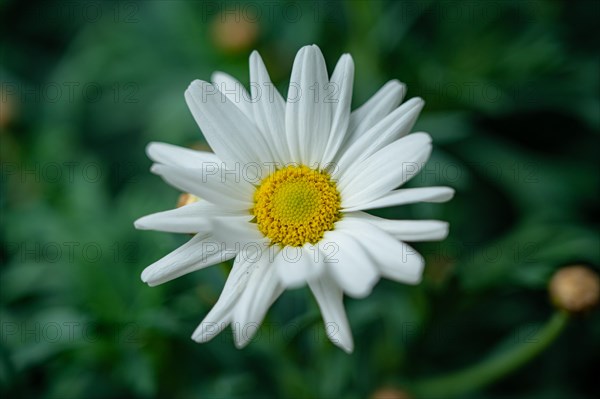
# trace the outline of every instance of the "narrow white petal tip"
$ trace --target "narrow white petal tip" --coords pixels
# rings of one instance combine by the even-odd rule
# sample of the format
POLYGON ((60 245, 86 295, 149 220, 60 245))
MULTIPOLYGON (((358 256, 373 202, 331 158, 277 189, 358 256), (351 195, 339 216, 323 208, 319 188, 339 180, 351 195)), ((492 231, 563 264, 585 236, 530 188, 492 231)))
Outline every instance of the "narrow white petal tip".
POLYGON ((402 281, 402 285, 403 284, 411 286, 416 286, 421 284, 422 280, 422 276, 419 276, 417 279, 411 280, 406 279, 402 281))
POLYGON ((351 290, 346 289, 345 291, 347 295, 353 298, 358 299, 362 299, 368 297, 372 291, 373 287, 369 284, 366 288, 362 289, 349 289, 351 290))
POLYGON ((246 344, 242 342, 234 341, 234 346, 235 344, 236 349, 240 350, 244 348, 246 344))
POLYGON ((364 298, 370 295, 374 287, 377 283, 380 278, 379 272, 371 277, 368 281, 360 283, 360 286, 356 285, 350 286, 345 286, 344 290, 348 296, 358 299, 364 298))
POLYGON ((215 82, 219 80, 219 77, 223 76, 227 76, 228 75, 220 71, 216 71, 211 74, 211 81, 214 85, 215 83, 215 82))
POLYGON ((221 331, 208 331, 203 326, 204 322, 202 322, 194 332, 191 337, 191 339, 197 343, 205 343, 211 340, 218 335, 221 331))
POLYGON ((151 167, 150 170, 152 173, 156 174, 160 174, 162 170, 163 170, 162 165, 154 163, 151 167))
POLYGON ((144 282, 150 287, 155 287, 161 284, 162 284, 162 282, 154 281, 155 280, 150 280, 146 281, 142 280, 144 282))
POLYGON ((417 106, 419 109, 420 110, 424 107, 425 103, 425 100, 419 97, 415 97, 415 100, 418 105, 417 106))
POLYGON ((449 231, 449 222, 443 221, 441 221, 442 225, 443 225, 443 229, 447 232, 449 231))
POLYGON ((444 187, 439 187, 440 191, 438 198, 436 198, 435 202, 442 203, 442 202, 446 202, 450 200, 454 197, 455 193, 454 189, 450 187, 442 186, 444 187))
POLYGON ((146 146, 145 148, 145 152, 149 158, 154 160, 154 156, 153 156, 156 150, 157 146, 159 146, 163 143, 155 142, 149 142, 146 146))
POLYGON ((134 227, 139 230, 145 230, 149 229, 144 225, 144 219, 146 218, 145 216, 143 217, 138 219, 134 221, 134 227))
POLYGON ((347 343, 339 342, 335 344, 343 350, 348 354, 352 354, 354 349, 354 346, 352 342, 347 343))
POLYGON ((450 226, 448 222, 443 222, 443 227, 440 228, 440 230, 439 234, 436 238, 436 239, 441 240, 445 240, 449 234, 449 228, 450 226))
POLYGON ((398 93, 398 97, 400 97, 400 101, 405 96, 407 89, 407 85, 404 83, 396 79, 394 79, 388 82, 387 82, 385 86, 388 86, 389 90, 396 90, 398 93))
POLYGON ((198 81, 199 80, 195 80, 191 82, 190 83, 186 89, 184 93, 187 98, 190 94, 191 96, 191 90, 195 85, 198 81))
POLYGON ((403 283, 405 283, 409 285, 418 285, 422 282, 423 278, 423 276, 424 268, 425 264, 423 259, 418 268, 419 269, 415 271, 415 275, 410 278, 403 279, 403 283))
POLYGON ((455 191, 453 188, 445 186, 441 186, 443 187, 437 187, 439 190, 438 194, 437 194, 435 199, 428 202, 435 202, 439 203, 448 201, 452 199, 454 197, 455 191))
POLYGON ((191 339, 197 343, 204 343, 205 341, 201 339, 202 338, 198 336, 194 333, 191 337, 191 339))
POLYGON ((321 50, 320 49, 317 45, 313 44, 314 45, 311 45, 303 47, 304 48, 308 51, 312 52, 314 54, 322 54, 321 50))
POLYGON ((328 337, 332 343, 343 350, 348 354, 352 353, 354 349, 354 344, 352 336, 350 330, 344 331, 339 330, 333 335, 329 335, 328 337))
POLYGON ((140 277, 142 281, 142 282, 146 283, 150 285, 149 278, 150 277, 149 274, 151 273, 149 273, 146 268, 144 271, 143 270, 140 277))
POLYGON ((148 266, 147 268, 143 270, 141 274, 141 281, 149 285, 147 286, 153 287, 157 286, 161 284, 166 281, 161 281, 161 279, 156 277, 156 270, 152 269, 148 266))
POLYGON ((417 133, 413 133, 408 136, 406 136, 407 138, 413 136, 415 140, 416 139, 423 141, 423 143, 431 144, 432 142, 432 138, 428 133, 424 132, 415 132, 417 133))
POLYGON ((214 335, 206 334, 205 330, 204 332, 200 327, 192 334, 191 339, 194 341, 198 343, 203 343, 207 342, 214 337, 214 335))
POLYGON ((304 53, 312 48, 312 46, 311 45, 308 45, 301 47, 297 52, 295 57, 297 58, 304 54, 304 53))
POLYGON ((207 86, 211 86, 211 83, 201 80, 197 79, 193 81, 189 84, 189 85, 185 92, 185 95, 193 95, 192 90, 196 89, 200 89, 201 90, 207 87, 207 86))
POLYGON ((339 61, 342 61, 346 63, 351 63, 352 65, 354 64, 352 56, 348 53, 343 53, 345 54, 342 54, 339 61))
POLYGON ((235 337, 234 340, 234 344, 236 348, 240 350, 244 348, 248 345, 251 340, 252 339, 245 339, 241 337, 235 337))

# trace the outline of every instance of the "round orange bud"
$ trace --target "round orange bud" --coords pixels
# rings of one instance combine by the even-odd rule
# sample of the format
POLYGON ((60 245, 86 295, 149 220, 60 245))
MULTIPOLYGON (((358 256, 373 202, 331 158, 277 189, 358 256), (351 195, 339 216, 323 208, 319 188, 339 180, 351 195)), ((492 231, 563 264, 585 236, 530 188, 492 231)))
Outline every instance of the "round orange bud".
POLYGON ((232 13, 221 13, 215 17, 210 28, 212 39, 217 48, 227 53, 238 53, 246 51, 253 47, 258 37, 259 31, 259 26, 255 18, 250 15, 246 15, 242 12, 234 12, 232 13))
POLYGON ((198 201, 200 199, 198 197, 192 194, 186 193, 182 193, 179 197, 177 204, 177 208, 193 203, 198 201))
POLYGON ((398 388, 388 387, 384 387, 376 390, 370 397, 370 399, 412 399, 412 397, 406 392, 398 388))
POLYGON ((9 126, 14 119, 16 112, 16 106, 14 97, 5 92, 0 89, 0 128, 4 128, 9 126))
POLYGON ((557 271, 552 278, 550 282, 549 289, 551 298, 555 305, 560 308, 572 313, 581 312, 591 309, 598 303, 600 296, 600 279, 597 273, 587 267, 581 266, 568 266, 557 271))

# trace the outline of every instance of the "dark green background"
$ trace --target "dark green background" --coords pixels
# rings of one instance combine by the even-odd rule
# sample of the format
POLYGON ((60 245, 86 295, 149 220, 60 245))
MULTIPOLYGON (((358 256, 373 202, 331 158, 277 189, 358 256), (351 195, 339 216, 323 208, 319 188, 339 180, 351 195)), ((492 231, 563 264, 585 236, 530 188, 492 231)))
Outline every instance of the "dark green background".
MULTIPOLYGON (((600 265, 598 132, 600 123, 598 38, 599 3, 590 1, 378 2, 189 2, 179 1, 59 2, 0 1, 1 155, 2 159, 0 387, 4 398, 213 397, 276 397, 365 398, 382 386, 407 387, 416 380, 473 366, 489 354, 523 344, 554 311, 548 299, 547 283, 554 270, 569 264, 600 265), (411 181, 410 186, 447 185, 456 188, 456 198, 447 204, 419 204, 377 212, 392 218, 437 218, 450 221, 451 233, 445 242, 415 245, 427 258, 425 282, 414 288, 382 280, 368 299, 345 300, 357 347, 350 357, 326 341, 316 305, 306 288, 287 292, 271 309, 258 338, 242 351, 234 348, 229 331, 203 346, 190 341, 191 333, 217 299, 227 273, 225 265, 203 270, 156 288, 149 288, 138 279, 143 268, 187 240, 183 235, 133 230, 132 222, 140 216, 173 207, 179 194, 150 173, 143 147, 152 140, 187 146, 201 144, 203 139, 186 106, 182 93, 193 79, 209 79, 213 70, 224 70, 248 84, 248 57, 251 49, 259 49, 276 85, 285 93, 295 53, 302 45, 319 44, 331 70, 340 54, 351 52, 356 64, 354 107, 359 106, 386 81, 395 77, 408 84, 408 97, 421 96, 428 102, 415 129, 429 131, 436 147, 427 169, 411 181), (225 47, 216 33, 224 10, 230 21, 237 9, 245 28, 258 33, 235 47, 225 47)), ((600 319, 597 312, 572 319, 564 332, 540 357, 491 385, 463 396, 470 398, 591 398, 600 396, 596 369, 600 355, 600 319)))

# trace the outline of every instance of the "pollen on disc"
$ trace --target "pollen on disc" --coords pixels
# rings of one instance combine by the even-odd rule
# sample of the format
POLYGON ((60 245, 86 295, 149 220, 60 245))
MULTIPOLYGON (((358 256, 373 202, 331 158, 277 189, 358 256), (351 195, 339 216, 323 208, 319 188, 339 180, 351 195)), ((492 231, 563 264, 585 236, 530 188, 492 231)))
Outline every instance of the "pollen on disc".
POLYGON ((340 217, 340 196, 335 184, 327 173, 323 171, 319 171, 303 166, 289 166, 276 171, 266 178, 257 189, 254 196, 255 204, 253 210, 259 230, 275 244, 286 246, 301 246, 307 243, 315 244, 321 239, 326 231, 333 229, 335 223, 340 217))

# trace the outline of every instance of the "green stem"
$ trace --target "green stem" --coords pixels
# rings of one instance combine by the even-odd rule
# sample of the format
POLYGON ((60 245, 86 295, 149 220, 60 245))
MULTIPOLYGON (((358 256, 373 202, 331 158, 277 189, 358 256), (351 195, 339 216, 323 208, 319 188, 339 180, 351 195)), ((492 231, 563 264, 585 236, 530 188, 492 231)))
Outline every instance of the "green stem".
POLYGON ((412 391, 418 398, 436 398, 455 397, 482 387, 510 373, 528 362, 550 345, 563 329, 567 323, 568 313, 561 311, 557 311, 536 334, 529 339, 498 355, 489 358, 474 366, 446 375, 416 382, 412 387, 412 391))

